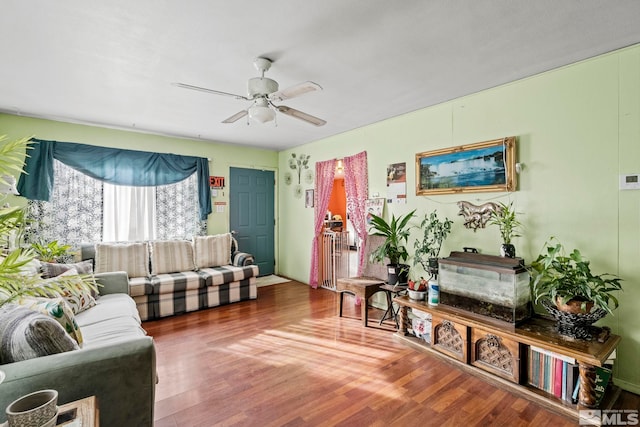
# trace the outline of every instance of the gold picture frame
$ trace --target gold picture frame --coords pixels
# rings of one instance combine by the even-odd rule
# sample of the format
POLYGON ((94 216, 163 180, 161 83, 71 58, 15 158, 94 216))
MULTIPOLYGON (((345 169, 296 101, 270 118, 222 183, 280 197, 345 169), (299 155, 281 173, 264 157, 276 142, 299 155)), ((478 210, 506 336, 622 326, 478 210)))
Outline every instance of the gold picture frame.
POLYGON ((516 169, 516 136, 502 138, 449 148, 423 152, 416 154, 416 195, 427 195, 484 192, 498 192, 515 191, 517 186, 516 169))

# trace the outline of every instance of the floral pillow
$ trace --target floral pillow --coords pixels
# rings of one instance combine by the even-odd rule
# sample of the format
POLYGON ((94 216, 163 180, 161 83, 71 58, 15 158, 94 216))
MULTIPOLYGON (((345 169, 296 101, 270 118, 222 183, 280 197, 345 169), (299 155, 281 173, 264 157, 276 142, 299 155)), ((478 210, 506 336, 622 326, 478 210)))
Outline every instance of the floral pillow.
MULTIPOLYGON (((64 298, 71 308, 74 314, 77 314, 92 307, 96 305, 96 300, 93 296, 91 291, 82 291, 79 295, 75 295, 70 292, 66 292, 63 296, 64 298)), ((73 268, 67 271, 56 277, 72 276, 73 281, 73 276, 77 276, 78 272, 73 268)))
POLYGON ((79 347, 82 347, 83 339, 80 329, 76 321, 72 310, 68 303, 61 297, 54 298, 34 297, 24 297, 18 301, 20 305, 42 314, 47 315, 57 321, 70 336, 77 342, 79 347))

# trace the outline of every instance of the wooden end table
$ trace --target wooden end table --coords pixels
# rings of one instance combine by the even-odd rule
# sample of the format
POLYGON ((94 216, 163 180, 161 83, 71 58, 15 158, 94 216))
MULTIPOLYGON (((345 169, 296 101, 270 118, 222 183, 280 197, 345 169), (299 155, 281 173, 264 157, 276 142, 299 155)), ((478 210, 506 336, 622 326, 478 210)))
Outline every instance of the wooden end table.
POLYGON ((339 317, 342 317, 343 307, 343 297, 345 292, 352 294, 362 299, 361 306, 361 316, 364 327, 367 327, 368 317, 368 299, 374 294, 381 290, 380 288, 385 282, 379 279, 367 277, 355 277, 353 278, 342 278, 337 280, 336 285, 336 290, 339 294, 339 300, 338 313, 339 317))
POLYGON ((99 427, 99 410, 96 396, 91 396, 62 405, 59 408, 58 423, 56 427, 64 426, 69 427, 99 427))

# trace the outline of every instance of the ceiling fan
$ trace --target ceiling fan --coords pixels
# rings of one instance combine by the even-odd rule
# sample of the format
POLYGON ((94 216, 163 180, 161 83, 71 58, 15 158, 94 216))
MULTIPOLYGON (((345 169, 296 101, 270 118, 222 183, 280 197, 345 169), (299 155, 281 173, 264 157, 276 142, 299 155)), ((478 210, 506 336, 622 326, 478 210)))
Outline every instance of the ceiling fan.
POLYGON ((183 83, 173 83, 178 87, 200 91, 213 94, 232 97, 239 100, 253 101, 250 107, 237 113, 222 121, 222 123, 233 123, 246 116, 261 123, 266 123, 275 119, 276 111, 288 115, 316 126, 323 126, 326 121, 293 108, 282 105, 277 105, 273 103, 296 97, 312 91, 322 90, 321 86, 313 82, 308 81, 280 90, 278 84, 275 80, 264 77, 264 73, 270 69, 272 61, 266 58, 259 57, 254 60, 254 66, 261 73, 261 77, 255 77, 248 80, 247 85, 248 96, 244 96, 183 83))

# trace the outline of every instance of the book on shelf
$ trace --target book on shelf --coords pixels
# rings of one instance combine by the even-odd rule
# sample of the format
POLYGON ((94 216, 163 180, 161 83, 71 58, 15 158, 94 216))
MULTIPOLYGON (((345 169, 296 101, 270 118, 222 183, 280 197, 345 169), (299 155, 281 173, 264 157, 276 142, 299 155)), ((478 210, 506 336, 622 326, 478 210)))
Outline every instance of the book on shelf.
POLYGON ((594 385, 596 402, 596 406, 600 406, 599 405, 603 398, 610 380, 612 373, 611 369, 603 367, 596 367, 596 376, 594 385))
POLYGON ((544 391, 564 401, 571 402, 573 394, 579 381, 579 374, 578 365, 574 358, 569 357, 535 347, 530 345, 529 350, 528 381, 531 386, 544 391))
POLYGON ((566 379, 566 376, 563 376, 563 363, 567 363, 562 360, 554 357, 554 370, 553 393, 557 398, 562 398, 562 390, 563 384, 566 379))

